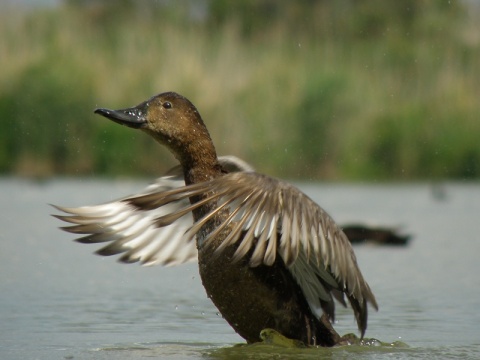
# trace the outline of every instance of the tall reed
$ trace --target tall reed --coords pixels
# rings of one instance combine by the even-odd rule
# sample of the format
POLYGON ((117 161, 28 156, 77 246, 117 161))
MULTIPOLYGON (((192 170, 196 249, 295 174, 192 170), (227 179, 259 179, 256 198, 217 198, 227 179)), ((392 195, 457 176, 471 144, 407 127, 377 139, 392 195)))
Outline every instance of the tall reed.
POLYGON ((459 22, 452 24, 426 19, 408 34, 396 30, 365 38, 316 29, 293 31, 289 22, 276 21, 258 33, 246 37, 240 23, 233 19, 222 23, 215 29, 186 17, 160 18, 140 12, 113 15, 100 8, 60 6, 31 12, 11 8, 0 16, 0 172, 32 176, 71 175, 156 175, 174 163, 172 157, 146 136, 110 123, 92 114, 95 107, 117 108, 133 105, 156 93, 171 90, 184 94, 197 105, 211 133, 220 154, 233 154, 244 158, 268 174, 295 178, 359 180, 463 179, 480 177, 480 62, 479 15, 462 14, 459 22))

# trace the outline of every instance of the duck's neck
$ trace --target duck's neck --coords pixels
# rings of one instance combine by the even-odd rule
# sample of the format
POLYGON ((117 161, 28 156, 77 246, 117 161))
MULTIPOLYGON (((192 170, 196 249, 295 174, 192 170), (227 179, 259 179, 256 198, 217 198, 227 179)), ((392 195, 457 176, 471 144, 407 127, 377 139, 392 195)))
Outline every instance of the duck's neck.
MULTIPOLYGON (((211 180, 221 176, 222 172, 221 167, 219 164, 214 146, 210 139, 204 138, 203 140, 199 140, 191 144, 192 149, 185 149, 183 156, 179 159, 183 168, 185 181, 186 185, 199 183, 211 180)), ((198 220, 215 207, 216 203, 210 202, 194 210, 193 215, 196 222, 198 220)), ((209 195, 208 193, 204 193, 204 194, 190 198, 190 202, 193 204, 203 199, 209 195)))
POLYGON ((198 141, 192 149, 188 149, 184 153, 185 155, 179 159, 183 168, 186 185, 194 184, 211 180, 221 175, 221 167, 219 164, 215 149, 211 141, 198 141))

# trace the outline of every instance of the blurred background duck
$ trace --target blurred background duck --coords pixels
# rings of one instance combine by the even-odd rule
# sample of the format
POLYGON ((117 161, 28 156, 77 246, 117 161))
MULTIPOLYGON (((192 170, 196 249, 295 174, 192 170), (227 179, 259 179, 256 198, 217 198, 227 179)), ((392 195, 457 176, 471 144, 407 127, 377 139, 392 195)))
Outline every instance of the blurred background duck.
POLYGON ((353 310, 362 338, 367 327, 368 304, 378 309, 374 295, 359 269, 354 252, 346 235, 325 211, 298 189, 286 182, 257 173, 248 164, 234 157, 217 157, 214 145, 198 111, 188 99, 174 92, 168 92, 157 95, 135 107, 118 110, 98 109, 94 112, 125 126, 143 130, 171 151, 180 164, 140 194, 101 205, 75 208, 56 207, 68 215, 55 215, 60 219, 75 224, 62 229, 83 236, 76 240, 82 243, 109 243, 96 252, 101 255, 123 254, 120 259, 126 263, 137 262, 147 265, 174 265, 197 259, 201 278, 207 294, 233 329, 249 343, 260 341, 260 332, 266 328, 274 329, 289 338, 302 341, 306 345, 334 346, 344 341, 331 325, 335 315, 335 299, 345 306, 347 298, 353 310))

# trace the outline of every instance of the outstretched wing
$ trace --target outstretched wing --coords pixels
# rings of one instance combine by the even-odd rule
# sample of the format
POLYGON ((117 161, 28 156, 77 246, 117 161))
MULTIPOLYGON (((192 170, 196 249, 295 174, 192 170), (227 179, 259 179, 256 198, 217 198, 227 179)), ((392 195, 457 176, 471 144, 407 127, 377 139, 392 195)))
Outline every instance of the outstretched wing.
MULTIPOLYGON (((187 213, 172 224, 160 227, 156 223, 156 219, 179 211, 190 204, 188 197, 181 198, 161 207, 152 207, 141 209, 132 205, 136 198, 156 194, 161 194, 167 191, 177 189, 185 186, 183 171, 179 165, 168 171, 166 175, 158 179, 139 194, 98 205, 72 208, 57 206, 53 207, 69 215, 53 215, 58 218, 75 225, 62 227, 63 230, 76 234, 86 235, 75 240, 81 243, 109 243, 95 253, 105 256, 123 254, 119 260, 126 263, 139 262, 143 265, 162 265, 169 266, 197 260, 197 251, 195 241, 186 238, 184 234, 193 224, 192 215, 187 213)), ((226 172, 251 171, 254 169, 249 164, 234 156, 224 156, 219 158, 219 162, 226 172)))
POLYGON ((177 211, 155 219, 157 227, 169 226, 188 213, 208 202, 215 202, 216 206, 190 227, 185 235, 187 240, 192 239, 223 209, 229 210, 223 222, 198 240, 201 246, 207 246, 228 228, 228 234, 216 249, 216 253, 221 253, 225 248, 235 245, 236 250, 231 261, 237 261, 250 255, 249 263, 253 267, 261 264, 272 265, 279 255, 302 289, 304 294, 312 309, 316 311, 321 308, 330 318, 334 319, 334 307, 333 296, 344 305, 344 293, 349 300, 355 313, 359 328, 363 336, 367 322, 367 302, 377 309, 376 300, 360 271, 352 248, 346 236, 327 213, 308 197, 296 188, 288 183, 253 172, 230 173, 217 179, 172 190, 167 192, 151 194, 131 199, 131 204, 139 208, 160 208, 178 200, 209 193, 208 197, 197 203, 189 205, 177 211))
MULTIPOLYGON (((106 256, 122 254, 119 260, 126 263, 139 262, 143 265, 174 265, 197 260, 197 249, 194 241, 186 240, 183 235, 193 222, 191 216, 185 216, 173 224, 160 228, 155 225, 155 219, 180 209, 189 204, 188 199, 183 199, 160 208, 151 209, 147 211, 141 211, 129 204, 128 197, 100 205, 72 208, 56 206, 54 207, 70 215, 53 215, 62 220, 74 224, 70 226, 62 227, 63 230, 76 234, 86 235, 75 240, 81 243, 109 243, 95 253, 106 256)), ((183 177, 173 176, 167 176, 159 179, 143 191, 142 196, 153 193, 161 192, 184 186, 183 177)))

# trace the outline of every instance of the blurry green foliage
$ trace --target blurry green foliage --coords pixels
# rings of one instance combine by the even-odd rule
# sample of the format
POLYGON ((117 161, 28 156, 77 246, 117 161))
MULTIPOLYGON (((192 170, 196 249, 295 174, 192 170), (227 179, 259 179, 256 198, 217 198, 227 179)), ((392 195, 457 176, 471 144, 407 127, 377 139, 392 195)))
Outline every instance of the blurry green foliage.
POLYGON ((171 157, 144 134, 119 126, 92 114, 94 107, 118 108, 134 105, 161 91, 178 91, 191 99, 202 113, 220 154, 231 153, 245 158, 271 175, 330 179, 379 180, 438 179, 446 178, 471 179, 480 178, 480 106, 477 99, 480 92, 480 41, 478 37, 479 12, 464 8, 465 3, 442 0, 398 1, 369 0, 229 1, 222 0, 198 1, 69 0, 57 7, 32 11, 10 8, 0 14, 0 127, 0 172, 33 176, 70 175, 156 175, 173 163, 171 157))
MULTIPOLYGON (((1 146, 0 171, 20 171, 32 175, 47 175, 53 173, 64 173, 73 172, 81 162, 79 158, 85 155, 80 156, 75 148, 82 148, 82 142, 90 140, 92 133, 92 125, 88 120, 87 114, 89 109, 84 106, 86 102, 93 101, 87 87, 89 81, 80 73, 78 68, 73 69, 67 65, 60 67, 50 67, 48 59, 26 68, 16 80, 15 84, 2 94, 0 101, 0 110, 3 126, 1 146), (31 170, 22 167, 25 166, 31 167, 31 170)), ((84 150, 89 151, 87 145, 84 150)))

